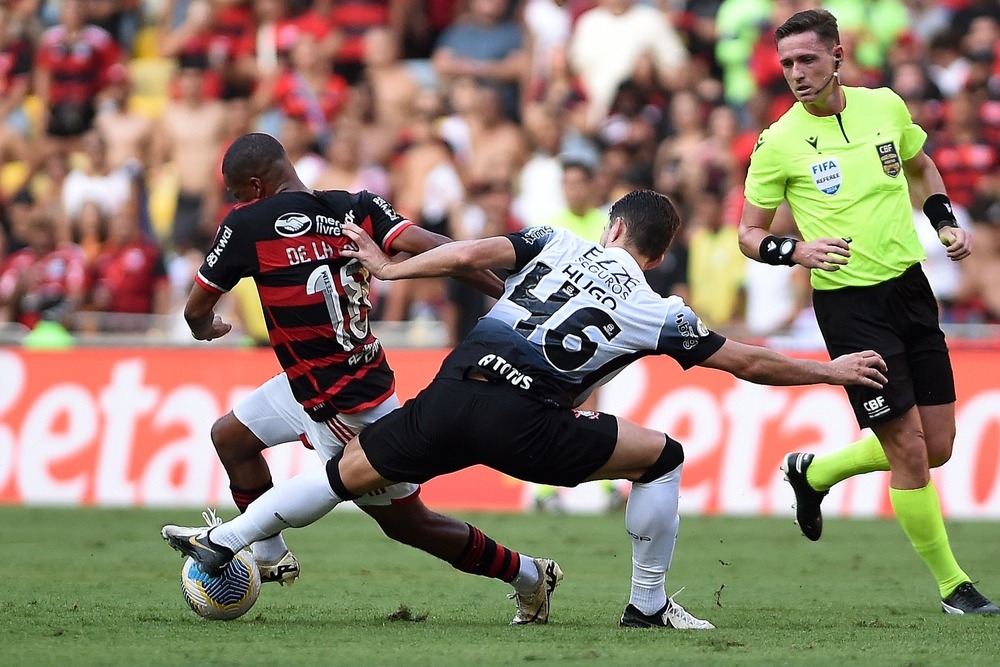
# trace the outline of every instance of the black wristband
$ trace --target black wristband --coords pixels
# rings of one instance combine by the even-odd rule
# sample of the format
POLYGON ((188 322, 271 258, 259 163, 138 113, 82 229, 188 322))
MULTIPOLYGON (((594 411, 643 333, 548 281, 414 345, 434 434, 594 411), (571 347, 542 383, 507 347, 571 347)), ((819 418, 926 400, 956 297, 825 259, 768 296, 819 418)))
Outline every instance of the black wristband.
POLYGON ((777 237, 773 235, 769 235, 763 239, 759 247, 759 255, 762 262, 772 265, 779 265, 790 266, 794 264, 792 260, 792 255, 798 242, 797 239, 789 237, 777 237))
POLYGON ((940 231, 943 227, 958 227, 957 221, 954 215, 952 205, 949 198, 945 195, 940 193, 930 195, 923 205, 923 211, 936 231, 940 231))

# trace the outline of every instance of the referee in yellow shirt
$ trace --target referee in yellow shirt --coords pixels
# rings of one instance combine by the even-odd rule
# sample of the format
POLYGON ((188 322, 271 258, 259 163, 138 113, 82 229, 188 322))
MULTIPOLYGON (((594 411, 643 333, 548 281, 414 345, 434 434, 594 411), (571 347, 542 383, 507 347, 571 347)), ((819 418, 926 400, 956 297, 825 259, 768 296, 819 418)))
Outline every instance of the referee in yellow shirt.
POLYGON ((922 149, 927 134, 913 122, 903 101, 890 90, 841 86, 838 73, 844 54, 835 17, 826 10, 816 9, 796 13, 775 31, 777 51, 785 77, 798 102, 759 137, 746 181, 744 211, 740 226, 740 248, 749 258, 775 265, 799 264, 811 269, 815 314, 831 357, 872 347, 887 361, 889 383, 882 389, 850 388, 847 393, 860 425, 876 434, 829 455, 790 453, 782 466, 796 495, 796 517, 805 536, 818 540, 822 531, 821 501, 831 486, 850 476, 876 470, 890 470, 890 499, 899 523, 936 580, 945 613, 998 614, 1000 609, 977 591, 952 554, 929 467, 942 465, 950 458, 955 435, 955 386, 947 346, 939 325, 936 301, 919 264, 926 258, 912 223, 910 194, 919 202, 953 261, 970 255, 970 236, 957 226, 939 171, 922 149), (787 200, 803 239, 772 237, 768 231, 777 206, 787 200))

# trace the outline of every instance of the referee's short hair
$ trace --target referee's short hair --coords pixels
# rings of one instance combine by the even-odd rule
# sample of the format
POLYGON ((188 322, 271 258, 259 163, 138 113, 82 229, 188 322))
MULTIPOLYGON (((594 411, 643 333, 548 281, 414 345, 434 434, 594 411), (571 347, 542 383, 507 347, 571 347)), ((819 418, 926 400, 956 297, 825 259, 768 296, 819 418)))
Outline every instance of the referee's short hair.
POLYGON ((625 241, 648 259, 654 259, 665 253, 680 226, 680 218, 676 209, 668 197, 651 190, 635 190, 625 195, 613 204, 608 217, 613 221, 619 217, 623 219, 625 226, 625 241))
POLYGON ((833 45, 841 44, 836 17, 830 12, 824 9, 809 9, 794 14, 778 27, 774 32, 776 42, 789 36, 813 31, 823 42, 833 45))
POLYGON ((227 150, 223 158, 222 171, 227 183, 246 183, 252 177, 262 177, 277 163, 287 159, 286 153, 280 142, 272 136, 262 133, 250 133, 237 138, 227 150))

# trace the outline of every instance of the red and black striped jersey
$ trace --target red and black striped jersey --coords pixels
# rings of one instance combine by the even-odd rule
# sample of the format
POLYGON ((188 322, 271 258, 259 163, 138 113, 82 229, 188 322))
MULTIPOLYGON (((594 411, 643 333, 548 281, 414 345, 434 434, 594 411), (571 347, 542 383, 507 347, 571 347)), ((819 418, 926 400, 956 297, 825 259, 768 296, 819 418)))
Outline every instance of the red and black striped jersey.
POLYGON ((243 276, 255 279, 273 349, 287 375, 295 398, 318 421, 331 417, 333 412, 352 413, 377 405, 394 391, 394 377, 380 344, 369 328, 369 272, 357 261, 341 256, 340 251, 350 241, 341 233, 344 222, 359 224, 387 253, 394 239, 412 223, 396 212, 386 200, 369 192, 318 191, 310 192, 286 192, 235 207, 222 222, 213 245, 195 279, 205 289, 219 293, 230 291, 243 276))

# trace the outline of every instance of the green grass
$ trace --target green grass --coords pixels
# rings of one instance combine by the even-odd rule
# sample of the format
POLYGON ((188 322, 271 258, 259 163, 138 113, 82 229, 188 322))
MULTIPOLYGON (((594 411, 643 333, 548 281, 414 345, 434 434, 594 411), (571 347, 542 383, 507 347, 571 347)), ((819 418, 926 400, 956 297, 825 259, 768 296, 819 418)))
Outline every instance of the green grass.
MULTIPOLYGON (((511 664, 616 665, 997 665, 1000 617, 952 617, 940 614, 934 584, 893 522, 830 520, 824 540, 814 545, 800 536, 790 520, 684 518, 675 563, 668 579, 668 594, 685 585, 679 601, 695 614, 712 620, 720 629, 711 632, 625 631, 615 625, 629 593, 630 554, 621 516, 465 515, 490 535, 514 548, 558 559, 567 576, 555 595, 552 621, 548 626, 508 627, 514 604, 504 597, 509 588, 499 582, 463 575, 430 557, 386 540, 364 515, 343 510, 287 537, 303 564, 303 578, 291 589, 267 586, 253 610, 233 622, 205 622, 185 608, 177 583, 182 560, 157 537, 158 527, 166 522, 190 523, 200 519, 196 511, 83 510, 0 508, 0 560, 6 569, 0 588, 0 664, 7 665, 507 665, 511 664), (388 620, 403 606, 424 621, 388 620)), ((988 595, 1000 596, 1000 523, 951 523, 950 534, 960 560, 988 595)))

